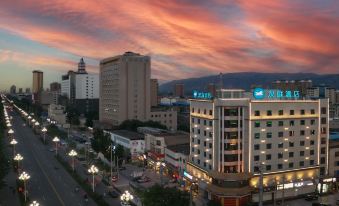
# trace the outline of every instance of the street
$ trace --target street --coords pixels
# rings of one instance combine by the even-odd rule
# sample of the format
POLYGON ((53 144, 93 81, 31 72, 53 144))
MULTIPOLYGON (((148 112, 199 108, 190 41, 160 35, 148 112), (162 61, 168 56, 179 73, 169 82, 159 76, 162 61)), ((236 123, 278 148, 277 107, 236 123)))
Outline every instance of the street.
MULTIPOLYGON (((317 201, 306 201, 305 199, 301 198, 302 199, 297 199, 293 200, 285 201, 285 206, 307 206, 312 205, 313 202, 319 202, 317 201)), ((327 204, 330 204, 332 206, 338 205, 336 204, 336 200, 339 200, 339 193, 335 193, 335 194, 326 195, 322 196, 320 202, 327 204)), ((273 204, 263 204, 269 206, 273 206, 273 204)))
POLYGON ((84 200, 82 191, 75 193, 74 190, 76 187, 80 187, 54 157, 54 153, 48 151, 49 147, 42 144, 39 138, 33 133, 32 129, 27 126, 23 126, 23 122, 20 116, 14 112, 10 112, 13 117, 12 123, 15 133, 14 135, 18 142, 16 146, 16 151, 21 154, 24 158, 21 165, 23 168, 31 177, 28 181, 27 187, 29 196, 31 200, 37 200, 42 205, 47 205, 51 206, 58 205, 66 206, 71 205, 96 205, 90 198, 88 202, 84 200))

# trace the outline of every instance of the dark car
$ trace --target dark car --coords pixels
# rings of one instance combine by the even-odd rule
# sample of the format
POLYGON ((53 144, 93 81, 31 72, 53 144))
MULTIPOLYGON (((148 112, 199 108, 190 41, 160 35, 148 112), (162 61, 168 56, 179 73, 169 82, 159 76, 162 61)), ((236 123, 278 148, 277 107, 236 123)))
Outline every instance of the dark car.
POLYGON ((316 200, 318 199, 318 195, 316 194, 309 194, 305 196, 305 200, 307 201, 311 201, 316 200))
POLYGON ((118 192, 117 194, 117 192, 113 190, 113 191, 108 192, 108 195, 112 197, 113 198, 118 198, 120 196, 118 192))
POLYGON ((126 170, 126 167, 125 166, 121 166, 120 168, 119 166, 119 170, 126 170))
POLYGON ((145 183, 150 181, 150 178, 149 178, 145 176, 142 177, 136 181, 139 183, 145 183))

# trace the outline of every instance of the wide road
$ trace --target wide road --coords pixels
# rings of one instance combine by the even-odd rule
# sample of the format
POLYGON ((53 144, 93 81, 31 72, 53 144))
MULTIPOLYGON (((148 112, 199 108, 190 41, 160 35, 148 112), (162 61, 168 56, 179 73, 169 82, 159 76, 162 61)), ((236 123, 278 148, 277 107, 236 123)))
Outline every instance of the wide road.
POLYGON ((39 138, 33 133, 32 129, 26 126, 23 126, 23 121, 17 113, 11 112, 13 118, 12 123, 14 132, 15 131, 14 135, 18 142, 16 146, 16 151, 22 155, 23 155, 24 159, 21 165, 23 166, 23 170, 27 172, 31 177, 28 183, 28 193, 31 200, 37 200, 41 205, 56 206, 69 206, 96 205, 93 200, 89 199, 89 201, 85 203, 83 196, 84 193, 81 189, 80 192, 74 192, 75 187, 80 187, 76 182, 55 158, 53 152, 48 151, 49 147, 42 144, 39 138))

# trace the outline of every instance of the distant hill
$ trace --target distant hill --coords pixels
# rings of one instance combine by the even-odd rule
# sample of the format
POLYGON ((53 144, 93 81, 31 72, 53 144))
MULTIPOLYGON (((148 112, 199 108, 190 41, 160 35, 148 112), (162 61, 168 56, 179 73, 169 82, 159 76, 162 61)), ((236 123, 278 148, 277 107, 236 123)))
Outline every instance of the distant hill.
MULTIPOLYGON (((246 72, 242 73, 229 73, 223 74, 223 88, 238 88, 248 90, 251 88, 251 85, 260 85, 263 87, 270 87, 272 82, 276 80, 312 80, 314 85, 325 84, 335 88, 339 90, 339 74, 325 74, 303 73, 265 73, 246 72)), ((219 75, 213 75, 211 76, 207 76, 196 78, 183 79, 179 80, 175 80, 162 84, 159 89, 161 94, 167 94, 173 92, 174 85, 177 83, 184 83, 185 94, 191 94, 192 90, 197 90, 206 91, 208 83, 213 83, 218 86, 220 81, 219 75)))

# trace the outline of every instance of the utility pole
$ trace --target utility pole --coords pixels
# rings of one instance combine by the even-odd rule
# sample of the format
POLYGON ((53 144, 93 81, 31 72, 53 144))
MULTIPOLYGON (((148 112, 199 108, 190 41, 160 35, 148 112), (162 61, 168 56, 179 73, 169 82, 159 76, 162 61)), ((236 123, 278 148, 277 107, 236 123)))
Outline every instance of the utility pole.
POLYGON ((284 206, 284 191, 285 193, 284 189, 285 190, 284 186, 285 182, 285 176, 283 176, 282 179, 283 188, 282 189, 282 206, 284 206))

